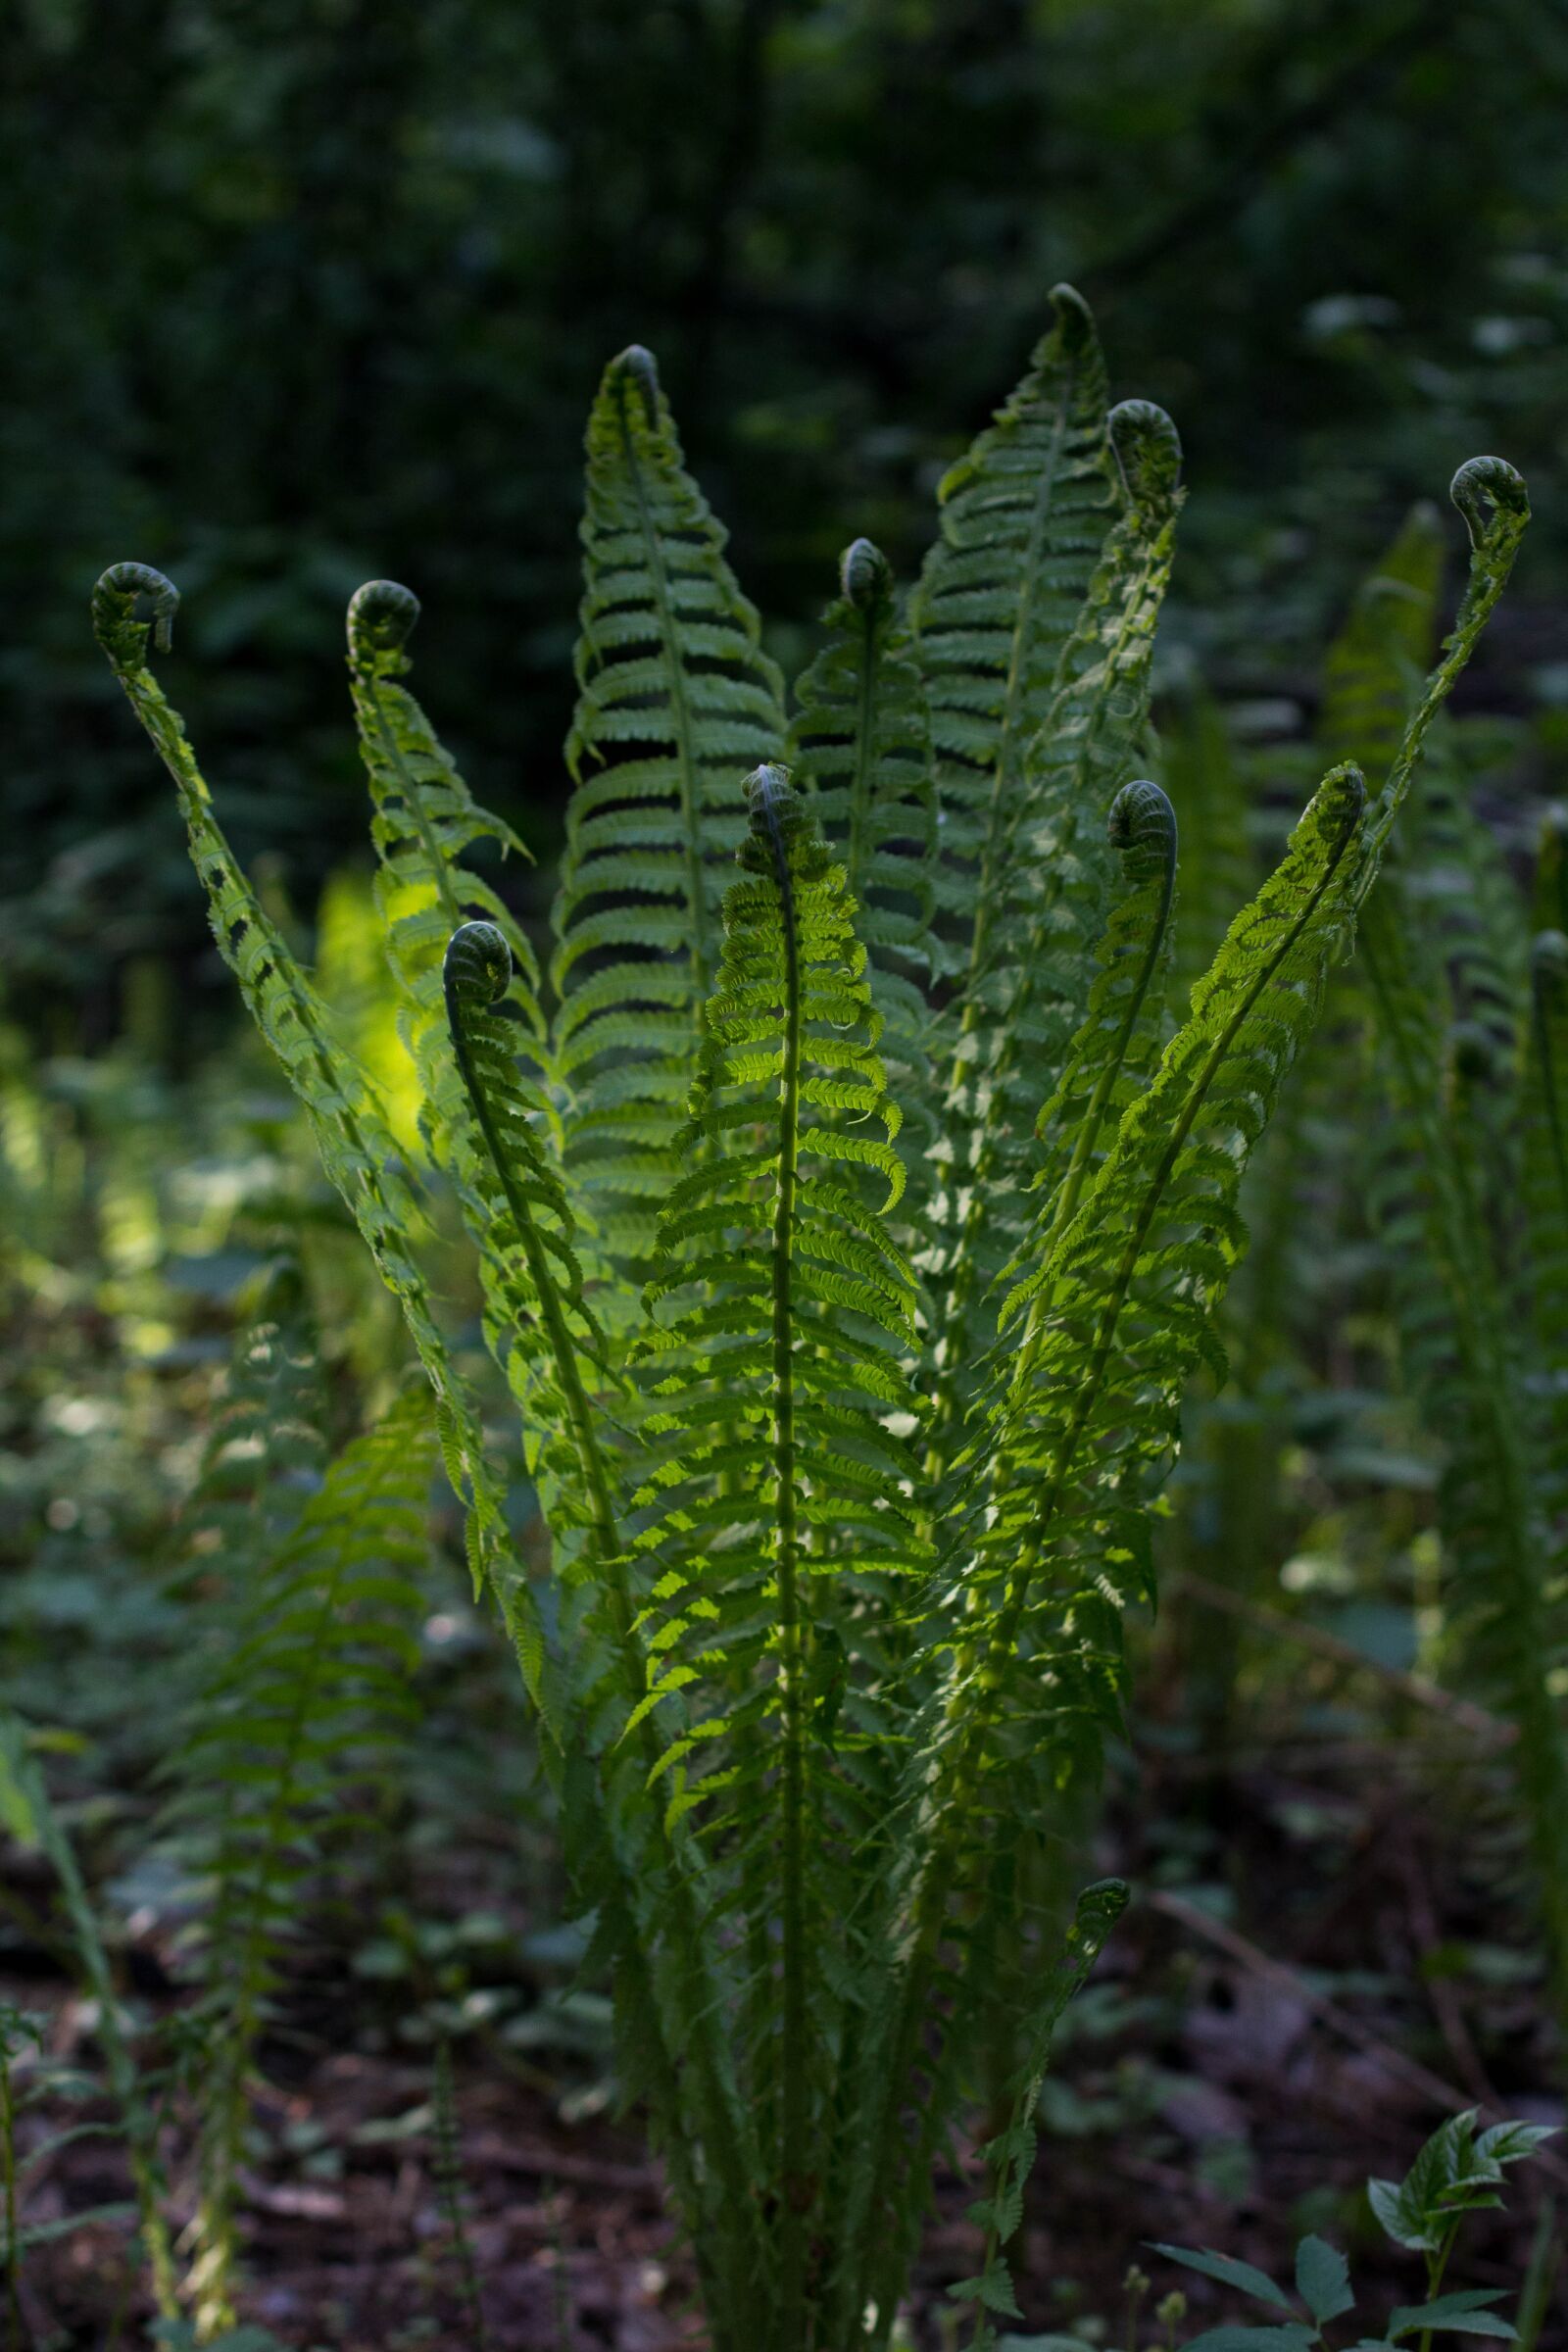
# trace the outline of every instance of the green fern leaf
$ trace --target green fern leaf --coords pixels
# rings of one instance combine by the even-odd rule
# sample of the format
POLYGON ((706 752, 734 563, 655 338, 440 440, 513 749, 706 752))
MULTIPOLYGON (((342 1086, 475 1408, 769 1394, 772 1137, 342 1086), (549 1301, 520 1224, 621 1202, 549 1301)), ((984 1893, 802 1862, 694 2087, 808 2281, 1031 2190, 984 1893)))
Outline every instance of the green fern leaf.
POLYGON ((513 960, 512 996, 524 1044, 540 1077, 548 1076, 546 1026, 538 1002, 539 974, 527 937, 495 889, 466 861, 480 843, 528 859, 527 848, 510 825, 475 803, 417 702, 398 681, 411 667, 405 647, 421 610, 417 598, 397 583, 377 579, 357 590, 348 611, 349 668, 356 718, 373 805, 372 839, 377 853, 376 903, 383 921, 389 957, 405 1003, 405 1039, 421 1077, 427 1118, 439 1100, 438 1070, 447 1064, 441 968, 447 939, 465 920, 489 920, 503 933, 513 960))
POLYGON ((925 985, 938 957, 933 933, 936 810, 929 720, 911 635, 899 619, 891 567, 870 541, 859 538, 846 550, 841 563, 841 596, 824 616, 830 640, 797 686, 798 710, 790 730, 792 771, 829 847, 844 864, 848 888, 858 906, 857 929, 867 950, 872 1002, 883 1022, 881 1045, 893 1094, 914 1122, 909 1157, 921 1175, 908 1214, 918 1215, 923 1156, 934 1139, 931 1070, 934 1021, 925 985))
POLYGON ((207 787, 181 722, 145 663, 149 624, 134 617, 139 597, 152 600, 159 645, 167 650, 178 595, 172 584, 143 565, 121 564, 103 574, 92 596, 94 627, 130 705, 174 782, 197 873, 206 892, 214 936, 255 1021, 303 1105, 323 1168, 354 1217, 383 1281, 394 1294, 435 1396, 443 1458, 468 1515, 470 1559, 476 1586, 486 1581, 497 1595, 529 1691, 539 1698, 545 1649, 536 1611, 513 1550, 501 1484, 487 1457, 478 1409, 455 1365, 415 1250, 428 1220, 424 1203, 399 1152, 372 1088, 336 1034, 327 1009, 259 902, 218 822, 207 787))
POLYGON ((948 1232, 933 1282, 943 1342, 935 1388, 930 1472, 940 1478, 952 1460, 974 1377, 996 1329, 986 1291, 1027 1229, 1020 1204, 1041 1164, 1035 1127, 1087 1009, 1093 948, 1103 926, 1111 864, 1105 826, 1116 791, 1132 777, 1148 724, 1148 682, 1154 631, 1167 583, 1181 500, 1179 441, 1168 417, 1146 402, 1129 402, 1111 414, 1109 433, 1127 491, 1126 507, 1095 568, 1080 615, 1061 652, 1057 683, 1043 726, 995 814, 994 871, 980 877, 945 1122, 949 1194, 943 1213, 948 1232))
POLYGON ((859 1800, 833 1748, 833 1675, 866 1672, 869 1638, 901 1583, 926 1565, 908 1491, 914 1462, 889 1422, 912 1409, 900 1359, 912 1343, 913 1281, 884 1222, 904 1187, 862 950, 855 939, 847 881, 779 767, 762 767, 748 780, 750 826, 724 908, 725 944, 686 1137, 688 1168, 667 1201, 648 1301, 655 1314, 644 1432, 654 1463, 634 1499, 660 1675, 650 1695, 673 1712, 658 1774, 672 1783, 671 1816, 718 1807, 709 1850, 753 1892, 746 1846, 758 1834, 777 1840, 777 1874, 765 1886, 764 1949, 778 1934, 777 2053, 757 2062, 779 2082, 779 2293, 789 2310, 805 2292, 803 2248, 818 2183, 808 2153, 822 2126, 827 2086, 817 2003, 807 1996, 835 1910, 833 1857, 842 1855, 859 1800))
POLYGON ((784 737, 780 677, 760 649, 759 622, 723 557, 724 533, 683 465, 676 430, 650 354, 635 345, 609 366, 590 418, 577 707, 566 752, 574 782, 556 916, 556 1066, 573 1101, 566 1128, 569 1165, 594 1200, 612 1263, 635 1269, 645 1266, 684 1110, 690 1064, 718 959, 723 863, 741 832, 731 815, 735 769, 776 756, 784 737))

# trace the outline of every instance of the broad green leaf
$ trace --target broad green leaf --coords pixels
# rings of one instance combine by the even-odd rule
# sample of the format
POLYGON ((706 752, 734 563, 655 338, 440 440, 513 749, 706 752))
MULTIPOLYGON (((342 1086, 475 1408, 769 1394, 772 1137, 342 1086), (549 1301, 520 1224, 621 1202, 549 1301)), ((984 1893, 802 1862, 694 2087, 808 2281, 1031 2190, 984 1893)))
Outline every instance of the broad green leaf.
POLYGON ((1503 2289, 1464 2289, 1451 2291, 1423 2305, 1395 2308, 1387 2323, 1387 2335, 1394 2340, 1417 2330, 1439 2329, 1514 2339, 1517 2330, 1488 2307, 1500 2299, 1503 2289))
POLYGON ((1348 2268, 1345 2254, 1314 2233, 1301 2239, 1297 2249, 1296 2279, 1298 2291, 1311 2314, 1320 2326, 1354 2307, 1354 2297, 1349 2284, 1348 2268))
POLYGON ((1264 2273, 1249 2263, 1205 2249, 1186 2249, 1158 2241, 1149 2241, 1152 2250, 1200 2274, 1282 2310, 1291 2310, 1290 2299, 1284 2290, 1264 2273))

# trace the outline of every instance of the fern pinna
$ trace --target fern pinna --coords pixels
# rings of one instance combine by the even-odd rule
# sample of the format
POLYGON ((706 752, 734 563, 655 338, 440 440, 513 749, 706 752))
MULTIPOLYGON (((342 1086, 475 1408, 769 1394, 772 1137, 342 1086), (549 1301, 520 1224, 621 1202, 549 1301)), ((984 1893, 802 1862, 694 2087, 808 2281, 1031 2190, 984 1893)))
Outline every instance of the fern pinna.
POLYGON ((306 1102, 331 1170, 383 1261, 436 1390, 450 1467, 540 1711, 572 1870, 617 2002, 624 2086, 644 2104, 690 2237, 715 2344, 732 2352, 874 2352, 889 2340, 944 2140, 974 2091, 983 2048, 1007 2052, 978 2274, 963 2290, 979 2346, 1015 2308, 1007 2268, 1053 2021, 1114 1923, 1125 1889, 1089 1888, 1070 1923, 1035 1901, 1035 1857, 1078 1823, 1123 1697, 1122 1617, 1150 1589, 1148 1511, 1178 1445, 1180 1396, 1196 1364, 1220 1364, 1213 1316, 1245 1245, 1237 1189, 1365 901, 1430 722, 1503 585, 1524 510, 1506 468, 1459 477, 1476 546, 1464 613, 1372 808, 1353 763, 1332 769, 1264 888, 1232 920, 1179 1018, 1169 1000, 1178 906, 1176 817, 1150 766, 1149 662, 1182 495, 1175 428, 1145 402, 1111 408, 1088 310, 1067 290, 1016 394, 943 486, 940 538, 906 607, 877 550, 857 540, 788 729, 775 675, 645 352, 612 362, 593 411, 568 833, 543 1015, 526 941, 466 867, 507 831, 474 808, 394 669, 414 601, 383 583, 361 593, 353 657, 382 857, 387 938, 424 1075, 431 1171, 397 1161, 365 1074, 334 1054, 325 1014, 227 856, 183 736, 148 672, 136 592, 173 603, 158 576, 119 566, 98 591, 105 647, 178 782, 221 941, 306 1102), (525 1580, 507 1544, 480 1415, 420 1269, 418 1223, 387 1216, 445 1171, 484 1262, 487 1336, 516 1403, 555 1552, 549 1575, 525 1580), (454 915, 436 1016, 436 921, 454 915))

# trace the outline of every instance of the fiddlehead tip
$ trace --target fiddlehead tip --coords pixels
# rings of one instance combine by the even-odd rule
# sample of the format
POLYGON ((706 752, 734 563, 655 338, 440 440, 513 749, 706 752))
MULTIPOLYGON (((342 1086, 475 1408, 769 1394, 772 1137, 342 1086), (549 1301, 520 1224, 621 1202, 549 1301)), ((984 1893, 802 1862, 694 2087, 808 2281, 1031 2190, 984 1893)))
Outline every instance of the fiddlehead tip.
POLYGON ((1450 485, 1450 498, 1465 519, 1473 548, 1478 550, 1503 525, 1516 533, 1530 519, 1531 510, 1525 478, 1506 461, 1493 456, 1479 456, 1468 461, 1457 469, 1450 485))
POLYGON ((455 1022, 461 1009, 494 1004, 504 996, 513 976, 513 958, 507 942, 500 928, 491 922, 475 921, 459 926, 450 939, 444 959, 443 978, 449 1011, 455 1022))
POLYGON ((405 666, 399 656, 420 615, 420 600, 408 588, 392 580, 376 579, 360 586, 348 606, 347 624, 351 667, 359 671, 374 674, 405 666))
POLYGON ((631 344, 609 364, 611 375, 635 386, 642 401, 646 422, 652 430, 658 423, 660 385, 657 362, 651 351, 639 344, 631 344))
POLYGON ((1069 282, 1061 281, 1051 289, 1050 299, 1055 314, 1055 327, 1063 353, 1069 355, 1082 351, 1094 342, 1095 330, 1093 315, 1084 297, 1069 282))
POLYGON ((1110 1877, 1085 1886, 1078 1895, 1073 1922, 1067 1933, 1068 1951, 1076 1957, 1093 1956, 1098 1953, 1127 1907, 1131 1891, 1126 1882, 1110 1877))
POLYGON ((1352 762, 1344 762, 1330 770, 1324 777, 1303 815, 1303 823, 1311 819, 1339 852, 1360 820, 1366 807, 1367 795, 1363 772, 1352 762))
POLYGON ((749 808, 755 812, 764 813, 793 806, 796 801, 790 769, 782 763, 763 762, 743 780, 749 808))
POLYGON ((1178 429, 1168 414, 1154 403, 1140 399, 1127 399, 1110 410, 1107 424, 1111 445, 1129 498, 1141 505, 1171 495, 1178 483, 1183 454, 1178 429))
POLYGON ((155 645, 161 653, 171 651, 172 620, 180 601, 179 592, 164 574, 138 562, 120 562, 106 568, 94 586, 91 602, 93 625, 99 643, 117 671, 131 671, 144 665, 149 623, 134 619, 137 598, 145 596, 151 604, 155 645))
POLYGON ((858 537, 845 550, 841 559, 840 573, 842 594, 853 606, 864 611, 887 600, 892 594, 892 568, 885 556, 868 538, 858 537))
POLYGON ((1107 815, 1107 838, 1126 861, 1130 877, 1136 884, 1152 880, 1174 864, 1177 843, 1177 820, 1171 802, 1158 784, 1145 778, 1130 781, 1117 792, 1107 815))

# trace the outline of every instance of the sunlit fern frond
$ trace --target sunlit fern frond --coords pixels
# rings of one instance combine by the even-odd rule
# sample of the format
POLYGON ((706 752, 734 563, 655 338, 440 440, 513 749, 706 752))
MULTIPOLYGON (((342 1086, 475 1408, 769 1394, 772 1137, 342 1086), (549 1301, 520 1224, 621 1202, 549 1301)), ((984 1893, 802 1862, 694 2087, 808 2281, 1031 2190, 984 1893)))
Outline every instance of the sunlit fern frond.
POLYGON ((449 935, 466 920, 486 920, 502 931, 513 961, 511 995, 519 1027, 518 1043, 541 1079, 548 1074, 546 1024, 539 1005, 539 975, 528 938, 494 886, 468 860, 477 846, 527 859, 530 854, 511 825, 475 802, 417 701, 399 681, 412 667, 405 647, 420 613, 418 599, 398 583, 375 579, 357 590, 348 610, 349 671, 358 730, 373 806, 371 833, 378 862, 375 887, 389 956, 405 1004, 404 1027, 423 1087, 425 1120, 439 1122, 440 1076, 447 1067, 441 967, 449 935))
POLYGON ((844 868, 868 964, 872 1002, 883 1023, 880 1045, 895 1098, 906 1114, 906 1153, 913 1190, 906 1214, 917 1217, 926 1188, 923 1155, 934 1139, 933 1072, 942 1049, 927 988, 938 955, 933 933, 936 804, 929 718, 911 635, 900 619, 891 566, 869 540, 858 539, 846 550, 841 563, 841 595, 823 616, 830 640, 798 683, 789 753, 798 788, 809 794, 809 813, 844 868))
POLYGON ((980 879, 956 1012, 957 1039, 943 1115, 947 1198, 939 1208, 945 1233, 933 1283, 941 1344, 933 1417, 933 1461, 949 1464, 977 1364, 995 1332, 988 1288, 1028 1226, 1022 1200, 1041 1164, 1036 1126, 1085 1013, 1114 863, 1105 829, 1114 796, 1136 773, 1148 726, 1150 665, 1183 494, 1179 487, 1180 443, 1170 419, 1150 404, 1130 401, 1111 414, 1108 435, 1125 488, 1125 505, 1095 565, 1079 614, 1060 652, 1056 683, 1043 722, 995 811, 992 871, 980 879))
POLYGON ((602 1333, 585 1295, 576 1220, 563 1181, 542 1101, 520 1066, 529 1037, 514 1008, 513 958, 506 933, 490 921, 470 921, 452 933, 441 969, 451 1077, 439 1080, 452 1143, 452 1161, 470 1226, 481 1236, 486 1285, 486 1337, 519 1403, 529 1465, 546 1501, 559 1568, 568 1572, 586 1532, 597 1528, 600 1566, 618 1555, 619 1542, 608 1532, 610 1494, 596 1435, 588 1446, 591 1392, 613 1387, 602 1333))
POLYGON ((193 862, 206 893, 214 936, 256 1025, 277 1057, 304 1109, 323 1169, 350 1210, 383 1281, 395 1296, 435 1396, 442 1455, 456 1494, 466 1507, 469 1559, 476 1587, 488 1581, 500 1603, 529 1690, 538 1691, 544 1648, 535 1611, 513 1552, 501 1481, 487 1456, 479 1409, 448 1348, 416 1250, 428 1221, 424 1200, 400 1152, 368 1079, 346 1050, 318 992, 262 906, 218 822, 210 793, 180 720, 145 663, 150 629, 167 651, 178 596, 172 583, 144 565, 112 565, 93 591, 93 625, 127 699, 175 784, 193 862), (153 623, 135 618, 139 598, 153 604, 153 623))
POLYGON ((1103 364, 1089 308, 1072 288, 1062 284, 1051 296, 1056 316, 1010 399, 940 484, 940 533, 929 554, 911 607, 939 761, 944 858, 978 879, 958 884, 958 911, 967 918, 975 887, 983 897, 995 872, 1005 821, 1034 740, 1048 712, 1063 649, 1079 613, 1115 502, 1105 423, 1107 401, 1103 364))
POLYGON ((1001 1321, 1013 1340, 1010 1377, 989 1402, 971 1451, 983 1511, 943 1525, 953 1562, 948 1664, 908 1764, 908 1801, 922 1822, 900 1957, 867 2046, 868 2086, 884 2081, 881 2113, 850 2188, 856 2230, 875 2239, 904 2201, 900 2182, 924 2174, 934 2147, 934 2100, 909 2130, 903 2113, 909 2065, 934 2025, 957 2053, 973 2026, 968 1969, 951 1964, 953 1904, 970 1902, 1009 1844, 1009 1822, 1050 1806, 1052 1789, 1095 1774, 1105 1735, 1120 1719, 1122 1610, 1149 1592, 1147 1504, 1174 1453, 1182 1394, 1195 1365, 1214 1352, 1210 1317, 1243 1243, 1233 1205, 1242 1169, 1314 1012, 1326 966, 1349 936, 1348 897, 1365 796, 1357 773, 1332 773, 1301 819, 1283 863, 1234 924, 1152 1084, 1124 1113, 1113 1145, 1070 1224, 1054 1234, 1049 1204, 1040 1218, 1038 1254, 1006 1292, 1001 1321))
POLYGON ((725 534, 688 472, 651 355, 635 345, 609 366, 590 418, 576 709, 566 753, 576 786, 568 806, 552 972, 561 1000, 555 1027, 556 1068, 571 1099, 566 1147, 574 1177, 592 1194, 612 1263, 644 1270, 679 1127, 705 1003, 718 966, 725 866, 741 835, 734 808, 735 774, 778 755, 784 739, 781 678, 760 646, 760 622, 723 557, 725 534))
POLYGON ((1123 869, 1105 932, 1095 954, 1099 969, 1090 991, 1087 1018, 1074 1039, 1055 1090, 1040 1111, 1037 1126, 1046 1152, 1034 1188, 1048 1198, 1054 1231, 1070 1224, 1085 1186, 1093 1180, 1124 1111, 1148 1086, 1165 1040, 1165 998, 1176 934, 1173 918, 1177 868, 1177 828, 1174 810, 1162 788, 1147 779, 1124 784, 1111 806, 1107 830, 1123 869))
POLYGON ((784 2222, 778 2290, 785 2303, 805 2292, 803 2259, 817 2176, 809 2151, 826 2127, 830 2062, 827 1985, 806 1992, 831 1921, 841 1920, 877 1757, 866 1733, 881 1665, 877 1638, 928 1561, 909 1494, 916 1466, 904 1435, 913 1408, 900 1362, 912 1344, 913 1282, 885 1222, 904 1186, 876 1040, 877 1022, 844 874, 779 767, 763 767, 749 780, 750 825, 724 910, 725 940, 692 1108, 687 1170, 669 1198, 648 1298, 655 1316, 644 1430, 655 1463, 633 1502, 658 1675, 648 1702, 662 1713, 671 1818, 703 1808, 708 1848, 762 1968, 779 1971, 780 1993, 762 2010, 778 2047, 750 2054, 776 2098, 784 2222), (775 1855, 770 1869, 751 1867, 757 1845, 775 1855))
POLYGON ((538 1248, 557 1257, 558 1277, 591 1352, 598 1351, 598 1332, 582 1306, 581 1238, 561 1178, 561 1123, 547 1088, 549 1055, 533 954, 525 935, 494 889, 463 861, 476 842, 522 849, 512 829, 475 805, 416 702, 394 680, 410 666, 402 650, 419 610, 411 592, 382 580, 358 591, 349 610, 350 665, 357 715, 375 807, 372 834, 378 857, 377 897, 422 1093, 421 1124, 434 1157, 453 1179, 479 1260, 486 1301, 485 1334, 520 1406, 527 1462, 559 1540, 572 1544, 574 1465, 569 1402, 551 1374, 549 1350, 537 1345, 542 1309, 522 1238, 506 1205, 505 1183, 522 1187, 538 1248), (453 966, 449 944, 460 935, 469 956, 481 936, 494 947, 492 976, 507 1002, 474 1008, 473 1051, 487 1081, 476 1098, 452 1051, 453 966), (505 1155, 498 1169, 473 1127, 490 1119, 505 1155))

